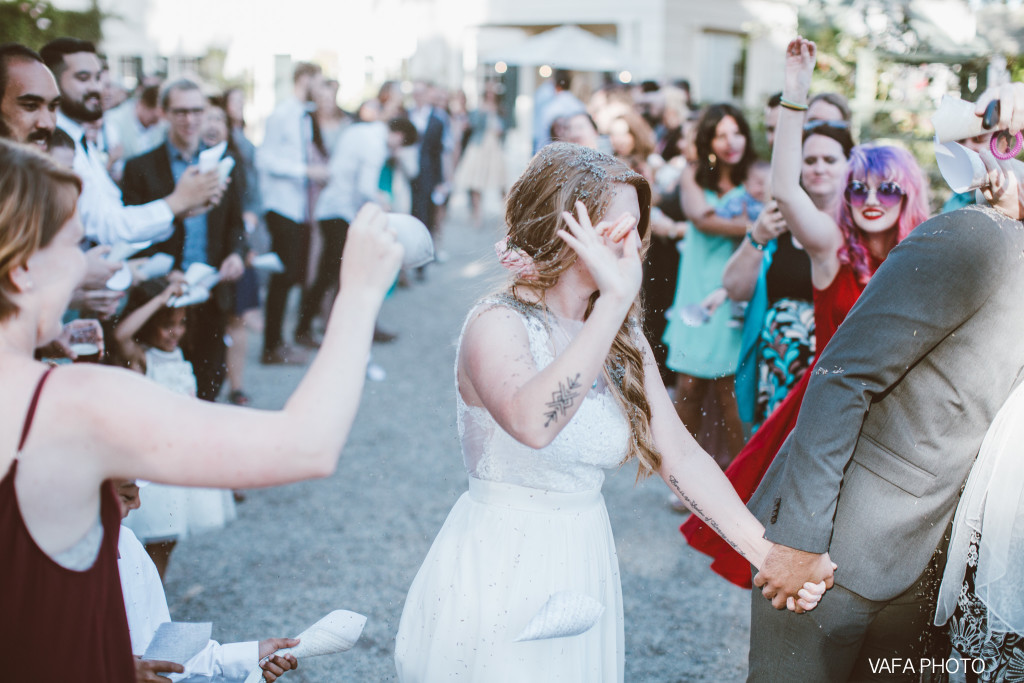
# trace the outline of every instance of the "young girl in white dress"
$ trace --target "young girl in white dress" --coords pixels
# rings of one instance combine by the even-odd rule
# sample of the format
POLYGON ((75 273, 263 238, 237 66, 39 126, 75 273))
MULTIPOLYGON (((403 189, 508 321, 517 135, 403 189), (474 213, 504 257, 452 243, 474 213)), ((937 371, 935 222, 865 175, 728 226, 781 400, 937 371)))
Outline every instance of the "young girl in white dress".
MULTIPOLYGON (((120 357, 128 368, 142 374, 175 393, 196 397, 197 384, 191 363, 184 358, 180 343, 186 332, 187 308, 168 307, 171 298, 182 293, 182 286, 162 278, 144 283, 133 289, 122 320, 115 331, 120 357)), ((219 489, 188 488, 153 484, 147 490, 147 506, 130 514, 125 523, 144 544, 163 579, 171 553, 177 542, 192 533, 220 528, 236 517, 231 491, 219 489)))
MULTIPOLYGON (((478 304, 469 314, 461 336, 456 363, 458 426, 470 487, 453 508, 409 590, 396 640, 397 677, 403 682, 482 681, 622 682, 624 674, 623 611, 615 545, 601 491, 605 470, 637 459, 640 477, 658 473, 689 506, 759 568, 771 547, 758 521, 747 511, 714 461, 699 448, 681 422, 662 383, 648 343, 640 331, 641 250, 647 239, 651 194, 647 181, 614 158, 574 144, 556 143, 542 149, 509 193, 506 213, 509 235, 496 246, 502 262, 513 274, 506 289, 478 304), (544 606, 551 629, 538 628, 544 606)), ((819 584, 805 584, 798 597, 781 598, 794 611, 812 609, 831 580, 828 566, 819 584)))

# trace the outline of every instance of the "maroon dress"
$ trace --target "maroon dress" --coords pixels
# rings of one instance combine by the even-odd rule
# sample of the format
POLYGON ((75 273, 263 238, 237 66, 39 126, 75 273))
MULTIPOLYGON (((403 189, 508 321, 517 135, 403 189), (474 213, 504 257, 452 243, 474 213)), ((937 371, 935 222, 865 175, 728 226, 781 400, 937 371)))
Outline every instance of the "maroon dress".
MULTIPOLYGON (((805 372, 800 380, 754 434, 730 465, 725 472, 742 500, 748 502, 783 443, 795 426, 801 402, 813 372, 813 363, 811 369, 805 372)), ((865 288, 849 265, 843 263, 831 284, 825 290, 814 290, 814 302, 816 349, 819 356, 865 288)), ((696 516, 692 516, 679 528, 690 545, 713 558, 712 570, 736 585, 749 589, 752 584, 750 563, 696 516)), ((872 262, 872 272, 877 265, 872 262)))
MULTIPOLYGON (((2 679, 13 681, 31 681, 44 683, 70 680, 94 683, 135 683, 135 669, 117 565, 117 548, 120 514, 116 494, 110 481, 101 486, 101 517, 103 536, 99 553, 92 567, 84 571, 69 570, 59 565, 37 546, 25 525, 18 503, 14 484, 18 463, 17 455, 0 484, 0 643, 2 679)), ((19 455, 28 434, 47 371, 38 383, 26 418, 18 448, 19 455)))

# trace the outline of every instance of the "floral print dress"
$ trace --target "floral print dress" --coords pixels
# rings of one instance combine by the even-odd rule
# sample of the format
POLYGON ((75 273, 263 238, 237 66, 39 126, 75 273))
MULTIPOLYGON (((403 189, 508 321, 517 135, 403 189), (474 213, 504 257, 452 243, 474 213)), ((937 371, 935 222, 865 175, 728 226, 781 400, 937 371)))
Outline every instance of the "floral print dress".
POLYGON ((975 585, 981 536, 979 532, 973 531, 967 557, 967 567, 956 610, 949 622, 950 635, 953 647, 965 658, 974 658, 983 662, 983 667, 973 662, 973 670, 982 672, 968 675, 968 680, 1014 683, 1024 682, 1024 636, 1011 632, 990 630, 986 606, 976 593, 975 585))

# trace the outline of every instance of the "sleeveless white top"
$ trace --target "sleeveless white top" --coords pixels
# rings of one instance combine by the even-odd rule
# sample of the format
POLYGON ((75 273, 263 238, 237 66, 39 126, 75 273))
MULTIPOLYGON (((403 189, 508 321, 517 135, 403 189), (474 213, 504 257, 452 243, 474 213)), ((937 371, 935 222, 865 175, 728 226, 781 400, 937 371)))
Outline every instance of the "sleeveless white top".
MULTIPOLYGON (((616 467, 626 456, 632 436, 628 422, 604 380, 600 378, 594 387, 589 390, 578 410, 554 440, 544 448, 534 449, 517 441, 499 426, 485 408, 466 404, 458 388, 458 355, 456 355, 457 422, 465 466, 469 475, 478 479, 552 491, 574 493, 601 489, 604 479, 604 469, 616 467)), ((567 338, 557 343, 542 310, 508 299, 486 299, 471 311, 463 327, 463 335, 469 321, 480 313, 497 306, 508 308, 520 317, 528 333, 531 354, 538 370, 545 368, 569 342, 567 338)))

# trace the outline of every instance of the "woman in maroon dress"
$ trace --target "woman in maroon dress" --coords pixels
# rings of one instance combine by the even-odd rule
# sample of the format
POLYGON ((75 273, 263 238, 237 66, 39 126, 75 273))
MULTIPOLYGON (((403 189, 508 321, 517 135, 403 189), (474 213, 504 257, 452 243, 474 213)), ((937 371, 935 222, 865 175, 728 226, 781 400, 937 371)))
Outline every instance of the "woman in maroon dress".
MULTIPOLYGON (((815 43, 798 38, 787 47, 785 86, 773 153, 772 192, 792 233, 810 256, 816 326, 816 350, 819 355, 854 304, 871 276, 893 247, 929 215, 927 181, 913 157, 905 150, 896 147, 866 145, 855 147, 851 154, 843 197, 834 216, 819 210, 799 184, 803 119, 816 52, 815 43)), ((750 498, 794 425, 812 368, 765 421, 725 472, 744 502, 750 498)), ((690 545, 715 558, 711 568, 733 583, 747 588, 751 586, 750 565, 694 516, 680 527, 690 545)))
POLYGON ((34 359, 34 350, 54 340, 60 332, 62 316, 85 271, 81 223, 75 210, 82 181, 32 147, 0 141, 0 376, 4 390, 0 394, 0 596, 0 652, 6 653, 3 680, 30 681, 82 680, 100 683, 134 683, 136 677, 117 569, 118 504, 108 479, 146 479, 170 484, 224 488, 266 486, 328 475, 334 468, 358 407, 376 313, 398 270, 402 252, 379 209, 363 210, 350 227, 341 287, 321 351, 283 410, 270 413, 199 401, 172 393, 132 372, 85 362, 51 370, 34 359))

